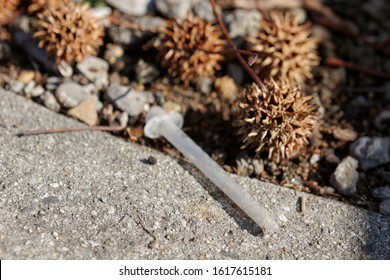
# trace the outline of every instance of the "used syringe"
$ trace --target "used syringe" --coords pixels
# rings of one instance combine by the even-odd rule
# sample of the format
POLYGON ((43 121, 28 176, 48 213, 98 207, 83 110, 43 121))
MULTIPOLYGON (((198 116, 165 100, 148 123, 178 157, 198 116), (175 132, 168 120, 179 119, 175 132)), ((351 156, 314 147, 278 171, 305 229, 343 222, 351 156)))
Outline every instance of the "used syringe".
POLYGON ((153 139, 163 136, 185 156, 234 202, 252 219, 264 230, 271 232, 276 231, 278 227, 277 223, 273 220, 269 212, 250 196, 250 194, 238 184, 213 160, 190 138, 181 130, 183 123, 183 117, 178 113, 166 113, 160 106, 153 106, 150 110, 146 118, 145 133, 146 136, 153 139))

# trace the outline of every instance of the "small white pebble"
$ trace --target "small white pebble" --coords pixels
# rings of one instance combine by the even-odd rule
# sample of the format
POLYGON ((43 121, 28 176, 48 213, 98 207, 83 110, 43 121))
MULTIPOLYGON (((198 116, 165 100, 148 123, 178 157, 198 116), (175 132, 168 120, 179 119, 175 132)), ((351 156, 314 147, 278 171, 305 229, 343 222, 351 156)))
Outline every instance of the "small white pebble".
POLYGON ((115 212, 115 207, 111 206, 109 207, 108 208, 108 214, 114 214, 115 212))
POLYGON ((60 186, 59 183, 51 183, 49 186, 53 188, 58 188, 60 186))
POLYGON ((69 251, 69 248, 65 247, 62 247, 61 250, 62 252, 66 252, 69 251))
POLYGON ((278 216, 279 220, 283 221, 281 222, 286 222, 289 220, 282 214, 278 216))
POLYGON ((318 162, 321 158, 322 157, 318 154, 313 154, 310 159, 310 164, 312 165, 318 162))

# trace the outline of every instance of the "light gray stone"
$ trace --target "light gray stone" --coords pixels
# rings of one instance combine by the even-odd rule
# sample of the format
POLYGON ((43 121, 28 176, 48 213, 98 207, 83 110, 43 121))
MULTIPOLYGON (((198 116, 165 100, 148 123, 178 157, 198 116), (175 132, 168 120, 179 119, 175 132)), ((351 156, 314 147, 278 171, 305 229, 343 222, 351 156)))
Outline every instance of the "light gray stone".
POLYGON ((86 56, 82 61, 77 64, 77 69, 86 77, 91 81, 94 82, 99 89, 107 87, 109 83, 108 77, 109 63, 103 59, 93 56, 86 56))
POLYGON ((47 91, 39 97, 40 102, 46 107, 54 111, 59 112, 61 108, 61 106, 58 102, 57 100, 51 92, 47 91))
POLYGON ((390 215, 390 199, 385 199, 387 200, 382 201, 380 205, 379 204, 379 209, 380 213, 384 214, 385 215, 390 215))
POLYGON ((9 82, 9 86, 10 90, 14 92, 19 94, 22 93, 23 90, 25 85, 24 84, 23 82, 16 80, 12 80, 9 82))
POLYGON ((122 12, 131 16, 141 16, 145 15, 152 6, 154 0, 125 0, 127 1, 119 0, 106 0, 107 3, 122 12))
MULTIPOLYGON (((153 34, 139 30, 135 30, 124 27, 114 25, 110 25, 108 29, 108 35, 113 39, 114 43, 130 49, 137 47, 140 43, 144 43, 146 39, 147 39, 153 36, 153 34)), ((139 26, 141 26, 147 29, 154 29, 161 30, 166 26, 166 22, 163 18, 155 16, 151 17, 152 16, 146 16, 142 17, 138 17, 133 21, 139 26)))
POLYGON ((382 110, 376 118, 375 117, 374 123, 377 129, 378 128, 380 130, 384 130, 388 128, 390 128, 390 110, 382 110))
POLYGON ((250 36, 255 37, 258 35, 258 32, 261 27, 260 22, 262 18, 261 14, 256 10, 251 10, 238 9, 226 14, 223 19, 228 28, 230 36, 233 38, 250 36))
POLYGON ((55 95, 58 101, 63 107, 68 108, 72 108, 78 105, 80 101, 90 98, 96 98, 96 97, 90 94, 84 87, 77 83, 73 82, 66 82, 62 84, 56 89, 55 95))
POLYGON ((136 76, 137 81, 143 84, 148 83, 152 83, 160 74, 159 69, 158 71, 157 67, 152 64, 146 62, 142 59, 140 59, 137 64, 135 68, 136 76))
POLYGON ((359 174, 356 170, 358 166, 358 161, 349 155, 348 157, 344 158, 333 173, 330 178, 330 184, 340 193, 344 195, 353 195, 357 190, 356 186, 359 178, 359 174))
POLYGON ((154 3, 156 3, 156 7, 165 17, 170 18, 178 18, 182 19, 186 18, 188 13, 190 12, 192 8, 199 0, 184 0, 186 1, 178 0, 159 0, 154 3))
MULTIPOLYGON (((193 8, 194 14, 204 19, 209 22, 216 22, 215 17, 213 13, 212 7, 209 1, 196 1, 198 2, 194 4, 193 8)), ((217 5, 217 9, 219 13, 221 13, 221 9, 217 5)))
POLYGON ((130 116, 134 117, 140 115, 145 108, 145 104, 146 105, 152 101, 153 101, 153 94, 150 92, 138 92, 131 88, 132 87, 117 85, 119 84, 114 84, 109 87, 106 93, 106 98, 115 104, 116 107, 125 112, 130 116))
POLYGON ((382 164, 390 162, 390 157, 389 153, 390 145, 390 137, 368 137, 364 136, 366 137, 361 137, 352 144, 350 148, 350 154, 359 160, 359 167, 364 170, 376 167, 382 164))
POLYGON ((240 174, 240 176, 249 176, 253 175, 257 176, 262 172, 264 171, 264 164, 262 160, 250 158, 248 155, 244 154, 245 155, 241 155, 236 158, 236 163, 238 171, 238 174, 240 174))
MULTIPOLYGON (((93 7, 89 9, 89 14, 93 17, 100 19, 102 19, 111 15, 112 14, 112 10, 110 7, 106 6, 103 6, 99 7, 93 7)), ((122 0, 121 2, 123 2, 122 0)))
POLYGON ((373 196, 380 199, 390 199, 390 186, 387 186, 383 187, 379 187, 373 190, 372 193, 373 196))

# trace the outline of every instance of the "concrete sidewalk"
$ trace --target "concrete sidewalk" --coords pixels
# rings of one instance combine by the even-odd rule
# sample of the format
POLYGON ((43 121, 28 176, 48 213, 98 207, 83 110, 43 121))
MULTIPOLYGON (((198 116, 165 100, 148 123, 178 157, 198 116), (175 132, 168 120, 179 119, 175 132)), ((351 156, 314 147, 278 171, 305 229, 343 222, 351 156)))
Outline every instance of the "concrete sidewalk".
POLYGON ((260 229, 248 218, 210 182, 190 164, 182 163, 156 151, 115 138, 107 133, 93 132, 54 134, 18 138, 14 134, 24 130, 82 126, 78 122, 56 113, 12 93, 0 89, 0 259, 367 259, 390 259, 390 218, 335 201, 299 192, 247 178, 236 177, 239 183, 274 214, 281 228, 278 233, 262 235, 260 229), (157 159, 156 165, 148 165, 145 160, 152 155, 157 159), (302 198, 306 205, 304 212, 300 212, 298 205, 302 198))

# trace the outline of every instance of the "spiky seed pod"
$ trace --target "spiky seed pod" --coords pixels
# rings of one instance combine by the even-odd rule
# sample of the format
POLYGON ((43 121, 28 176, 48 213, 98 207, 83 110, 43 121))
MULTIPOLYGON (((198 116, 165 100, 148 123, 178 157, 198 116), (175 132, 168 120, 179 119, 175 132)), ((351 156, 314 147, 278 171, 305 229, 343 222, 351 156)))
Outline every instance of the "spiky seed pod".
POLYGON ((88 6, 77 3, 73 1, 69 1, 66 5, 55 5, 51 6, 36 15, 38 19, 36 23, 37 29, 34 35, 39 41, 39 47, 45 47, 48 52, 53 54, 58 62, 65 61, 69 63, 76 61, 80 61, 87 55, 96 55, 98 49, 103 43, 103 39, 104 31, 103 27, 98 20, 90 16, 88 12, 88 6))
POLYGON ((238 129, 238 133, 242 138, 243 144, 242 149, 249 148, 254 148, 257 156, 264 152, 268 152, 268 158, 277 163, 282 159, 288 159, 294 157, 301 148, 308 143, 308 139, 311 135, 313 130, 318 124, 319 120, 317 112, 317 106, 309 103, 313 96, 304 96, 298 87, 292 88, 287 82, 278 84, 272 80, 266 84, 268 91, 262 90, 254 84, 244 90, 242 100, 239 104, 241 111, 234 124, 238 129))
POLYGON ((319 64, 320 59, 317 53, 317 40, 310 36, 311 30, 309 22, 299 26, 297 18, 289 13, 285 13, 273 11, 270 15, 271 21, 267 21, 263 20, 261 24, 262 28, 259 33, 258 38, 247 38, 248 45, 250 50, 258 54, 258 58, 253 66, 255 71, 262 79, 287 80, 291 82, 302 83, 307 79, 312 79, 311 68, 319 64))
POLYGON ((191 81, 200 77, 212 77, 215 73, 215 71, 220 69, 220 62, 225 58, 221 53, 226 45, 226 41, 222 37, 222 33, 219 27, 209 22, 205 22, 202 18, 195 16, 190 13, 185 20, 173 20, 169 22, 163 31, 152 45, 158 50, 158 58, 161 62, 161 66, 166 69, 169 75, 175 79, 175 82, 183 82, 186 88, 191 81))
POLYGON ((20 2, 20 0, 2 0, 0 3, 0 23, 1 23, 9 17, 12 16, 13 13, 16 9, 20 2))
POLYGON ((35 13, 40 12, 49 7, 53 7, 55 5, 59 6, 60 5, 65 5, 71 1, 73 0, 31 0, 31 1, 28 7, 28 12, 33 13, 35 13))

